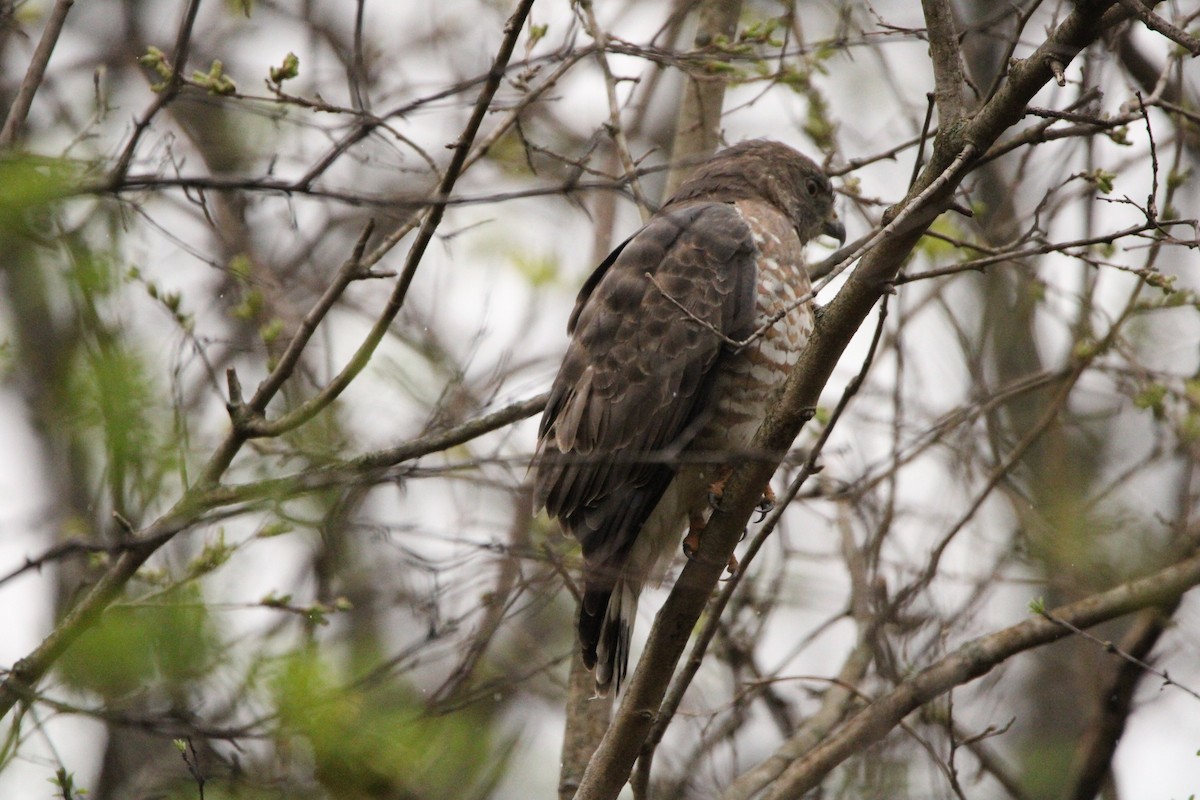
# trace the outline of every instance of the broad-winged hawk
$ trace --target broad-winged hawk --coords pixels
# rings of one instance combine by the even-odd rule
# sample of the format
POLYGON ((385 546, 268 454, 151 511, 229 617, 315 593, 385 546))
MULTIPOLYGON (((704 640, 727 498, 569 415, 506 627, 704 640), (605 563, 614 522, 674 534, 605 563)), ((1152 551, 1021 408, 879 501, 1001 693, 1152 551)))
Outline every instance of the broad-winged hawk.
POLYGON ((831 185, 817 165, 786 145, 759 139, 730 147, 701 165, 645 226, 613 251, 585 282, 567 326, 572 339, 552 388, 540 426, 534 500, 582 544, 583 596, 578 622, 582 656, 603 693, 615 679, 618 690, 627 668, 631 630, 642 585, 659 578, 684 530, 697 534, 711 513, 709 493, 748 446, 764 416, 768 400, 795 361, 813 326, 810 285, 803 258, 803 244, 823 232, 844 240, 844 229, 834 213, 831 185))

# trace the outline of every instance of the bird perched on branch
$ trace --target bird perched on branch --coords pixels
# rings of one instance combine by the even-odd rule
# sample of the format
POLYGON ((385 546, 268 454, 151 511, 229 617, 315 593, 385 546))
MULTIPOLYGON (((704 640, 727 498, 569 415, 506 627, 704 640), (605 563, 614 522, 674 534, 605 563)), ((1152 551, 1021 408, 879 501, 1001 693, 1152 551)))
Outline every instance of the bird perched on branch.
POLYGON ((815 163, 781 142, 754 140, 730 147, 703 163, 654 216, 602 262, 585 282, 567 326, 571 339, 540 423, 534 500, 582 544, 583 596, 577 624, 583 660, 602 694, 625 678, 639 593, 646 582, 659 580, 680 537, 689 556, 734 463, 746 453, 775 389, 782 384, 811 332, 814 318, 802 248, 822 232, 844 241, 844 229, 834 213, 831 184, 815 163))

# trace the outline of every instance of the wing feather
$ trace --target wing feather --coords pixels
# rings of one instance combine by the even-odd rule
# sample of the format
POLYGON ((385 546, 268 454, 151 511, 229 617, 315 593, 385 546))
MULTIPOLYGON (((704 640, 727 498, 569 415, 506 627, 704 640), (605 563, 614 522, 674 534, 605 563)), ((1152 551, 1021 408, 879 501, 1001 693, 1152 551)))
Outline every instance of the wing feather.
POLYGON ((584 285, 571 318, 572 341, 553 386, 540 427, 540 453, 535 480, 535 499, 581 542, 589 568, 589 593, 610 588, 637 534, 677 470, 666 460, 696 434, 696 420, 704 413, 716 365, 725 345, 721 337, 747 332, 753 316, 756 248, 749 227, 731 203, 699 202, 662 211, 602 263, 584 285))

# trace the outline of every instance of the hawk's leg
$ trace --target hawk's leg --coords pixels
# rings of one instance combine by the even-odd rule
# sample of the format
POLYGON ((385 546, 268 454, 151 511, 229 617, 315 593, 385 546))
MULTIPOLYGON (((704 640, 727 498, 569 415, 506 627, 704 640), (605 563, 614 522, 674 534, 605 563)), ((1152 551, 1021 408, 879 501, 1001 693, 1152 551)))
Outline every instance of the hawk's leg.
MULTIPOLYGON (((685 556, 690 560, 697 560, 697 554, 700 543, 700 536, 707 523, 704 513, 694 512, 689 515, 689 530, 682 543, 682 548, 685 556)), ((739 563, 735 554, 731 554, 725 567, 731 576, 736 574, 739 568, 739 563)))
POLYGON ((709 505, 714 510, 719 508, 727 482, 732 473, 733 469, 732 465, 723 465, 717 468, 717 476, 708 487, 708 492, 707 496, 709 505))
MULTIPOLYGON (((695 511, 689 514, 689 530, 682 543, 683 554, 690 560, 695 560, 699 547, 701 534, 707 523, 706 515, 702 512, 695 511)), ((708 489, 708 499, 710 507, 714 509, 719 508, 725 486, 733 468, 729 466, 722 466, 718 472, 719 477, 711 483, 708 489)), ((769 483, 765 488, 761 499, 756 508, 761 515, 756 522, 761 522, 774 507, 778 498, 769 483)), ((726 567, 730 575, 736 574, 739 568, 739 563, 735 555, 731 553, 726 567)))
MULTIPOLYGON (((696 511, 689 514, 689 530, 682 543, 682 548, 687 558, 694 559, 700 545, 700 535, 707 523, 706 514, 696 511)), ((708 503, 713 510, 719 508, 726 484, 733 470, 732 465, 722 465, 717 470, 717 476, 708 488, 708 503)), ((775 504, 775 494, 768 484, 757 508, 764 516, 775 504)), ((735 555, 731 553, 726 568, 731 575, 736 574, 739 568, 739 563, 735 555)))
MULTIPOLYGON (((732 472, 732 466, 722 466, 718 473, 719 477, 711 483, 708 489, 708 499, 710 507, 714 509, 719 509, 726 483, 732 472)), ((764 489, 761 499, 756 508, 760 516, 755 522, 762 522, 766 515, 772 511, 776 504, 777 496, 769 483, 764 489)))

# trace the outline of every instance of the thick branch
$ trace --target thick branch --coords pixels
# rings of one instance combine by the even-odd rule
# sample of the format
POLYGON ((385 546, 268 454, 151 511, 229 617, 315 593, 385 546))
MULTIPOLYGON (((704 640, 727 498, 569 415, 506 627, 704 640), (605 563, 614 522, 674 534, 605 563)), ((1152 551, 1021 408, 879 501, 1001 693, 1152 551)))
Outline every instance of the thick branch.
POLYGON ((931 59, 935 81, 935 90, 939 129, 952 127, 964 116, 963 89, 965 85, 958 37, 955 27, 950 0, 921 0, 927 28, 931 59))

